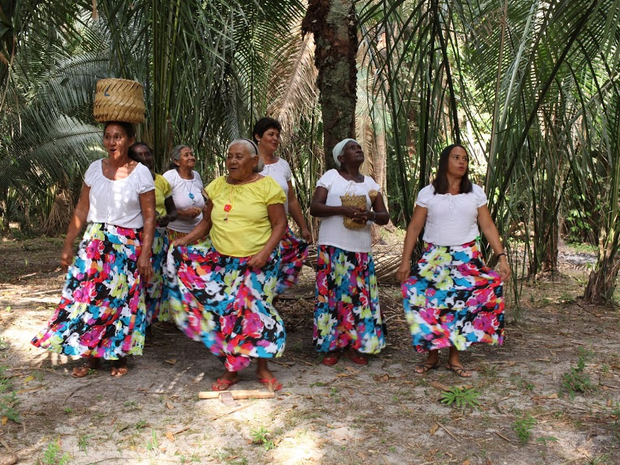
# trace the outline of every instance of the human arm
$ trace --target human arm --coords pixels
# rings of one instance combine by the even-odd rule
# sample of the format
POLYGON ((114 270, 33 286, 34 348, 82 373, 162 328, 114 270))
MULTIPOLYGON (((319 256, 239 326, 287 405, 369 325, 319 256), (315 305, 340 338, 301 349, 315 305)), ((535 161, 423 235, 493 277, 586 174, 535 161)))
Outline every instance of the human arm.
POLYGON ((153 275, 153 271, 151 261, 152 250, 156 221, 155 198, 155 189, 139 194, 139 200, 144 224, 143 227, 143 236, 140 256, 137 263, 139 273, 144 280, 148 283, 153 275))
POLYGON ((344 216, 354 219, 356 221, 362 221, 355 216, 366 211, 364 208, 359 208, 347 206, 330 206, 326 205, 328 190, 324 187, 318 186, 314 192, 310 210, 310 215, 317 217, 344 216))
POLYGON ((248 266, 252 267, 261 268, 266 264, 272 251, 276 248, 286 232, 287 224, 285 211, 283 203, 275 203, 267 206, 267 209, 272 231, 267 241, 262 249, 248 260, 248 266))
POLYGON ((212 226, 211 218, 211 214, 213 207, 213 203, 209 200, 206 205, 205 212, 202 219, 198 223, 188 234, 183 237, 177 239, 173 242, 172 246, 184 246, 192 242, 205 236, 209 233, 212 226))
POLYGON ((497 257, 499 254, 499 271, 500 275, 504 281, 510 277, 511 271, 506 254, 497 229, 493 221, 487 206, 486 204, 478 208, 478 222, 481 231, 484 235, 495 254, 497 257))
POLYGON ((88 185, 84 184, 82 188, 78 202, 76 206, 70 222, 68 228, 60 259, 61 267, 66 270, 71 264, 74 256, 73 245, 76 238, 86 222, 90 204, 89 196, 90 188, 88 185))
POLYGON ((427 208, 416 205, 414 209, 413 216, 407 228, 405 240, 403 247, 403 251, 400 265, 396 273, 397 278, 401 283, 406 281, 409 277, 411 272, 411 257, 419 236, 426 222, 428 210, 427 208))
POLYGON ((176 220, 178 215, 175 203, 172 196, 170 196, 165 199, 164 203, 166 210, 166 214, 157 218, 157 222, 158 226, 163 227, 167 226, 171 222, 176 220))
POLYGON ((195 207, 189 207, 191 208, 183 209, 177 209, 177 217, 182 218, 191 218, 189 219, 195 218, 200 215, 202 212, 201 208, 195 207))
POLYGON ((297 225, 299 229, 301 235, 304 240, 309 243, 312 243, 312 236, 310 231, 307 225, 304 217, 302 213, 300 204, 296 196, 291 182, 288 180, 288 201, 289 213, 297 225))

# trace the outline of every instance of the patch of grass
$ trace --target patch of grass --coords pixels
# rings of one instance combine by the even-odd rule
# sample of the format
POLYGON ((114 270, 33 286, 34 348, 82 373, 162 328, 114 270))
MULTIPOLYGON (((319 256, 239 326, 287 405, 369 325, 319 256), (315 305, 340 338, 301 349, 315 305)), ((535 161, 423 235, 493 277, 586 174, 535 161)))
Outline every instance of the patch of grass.
POLYGON ((49 443, 45 450, 43 457, 38 461, 38 465, 69 465, 71 457, 68 453, 63 453, 62 449, 60 445, 60 437, 58 437, 49 443))
POLYGON ((93 435, 80 434, 78 438, 78 449, 86 454, 89 443, 92 436, 93 435))
POLYGON ((271 450, 275 448, 275 444, 273 439, 270 439, 271 435, 267 429, 262 426, 258 428, 251 430, 250 435, 254 444, 262 445, 265 451, 271 450))
POLYGON ((19 403, 19 399, 17 397, 11 379, 6 374, 7 367, 0 364, 0 417, 5 417, 10 421, 18 423, 20 422, 19 412, 16 410, 19 403))
POLYGON ((151 439, 150 441, 147 441, 146 445, 146 449, 149 451, 155 451, 159 449, 159 445, 157 437, 155 430, 152 430, 151 439))
POLYGON ((550 436, 546 436, 548 437, 541 437, 536 439, 536 442, 542 443, 542 444, 546 445, 550 442, 557 442, 558 440, 557 438, 550 436))
POLYGON ((512 429, 516 434, 518 439, 521 444, 526 444, 530 439, 532 430, 536 423, 536 420, 532 416, 528 414, 524 414, 519 418, 515 420, 512 424, 512 429))
POLYGON ((473 409, 479 407, 480 403, 478 399, 481 394, 473 388, 452 387, 450 390, 442 392, 441 399, 441 403, 459 408, 464 408, 469 407, 473 409))
POLYGON ((562 389, 567 392, 572 401, 577 393, 588 393, 596 390, 596 386, 592 382, 589 376, 585 371, 586 360, 593 356, 591 352, 581 349, 580 354, 576 367, 572 367, 569 372, 562 375, 562 389))

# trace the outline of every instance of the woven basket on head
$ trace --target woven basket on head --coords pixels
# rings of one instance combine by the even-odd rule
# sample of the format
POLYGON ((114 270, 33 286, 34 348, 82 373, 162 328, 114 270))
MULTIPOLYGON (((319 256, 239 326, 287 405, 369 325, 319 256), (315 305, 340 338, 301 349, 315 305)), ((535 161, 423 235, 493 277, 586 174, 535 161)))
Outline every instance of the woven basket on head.
POLYGON ((132 123, 140 123, 144 122, 145 116, 145 108, 143 96, 143 87, 139 82, 128 80, 111 78, 97 81, 93 111, 95 120, 99 122, 118 121, 132 123))
MULTIPOLYGON (((366 208, 366 203, 367 199, 365 195, 355 195, 347 194, 339 197, 343 206, 349 206, 354 207, 365 210, 366 208)), ((367 225, 364 223, 359 223, 348 217, 344 217, 343 222, 344 226, 349 229, 356 230, 362 229, 367 225)))

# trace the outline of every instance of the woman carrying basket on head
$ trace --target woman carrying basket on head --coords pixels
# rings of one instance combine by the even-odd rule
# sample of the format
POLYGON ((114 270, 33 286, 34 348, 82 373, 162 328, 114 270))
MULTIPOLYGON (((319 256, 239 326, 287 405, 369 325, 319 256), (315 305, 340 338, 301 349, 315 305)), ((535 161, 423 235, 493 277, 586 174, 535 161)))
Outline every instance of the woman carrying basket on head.
POLYGON ((74 377, 83 377, 100 367, 102 359, 113 360, 111 375, 116 377, 125 375, 128 371, 126 355, 142 355, 146 327, 145 288, 152 275, 151 250, 155 226, 155 188, 152 176, 147 167, 129 158, 128 151, 135 139, 134 125, 124 122, 107 122, 104 129, 103 142, 109 157, 92 162, 86 172, 80 198, 70 222, 61 256, 61 264, 68 272, 60 303, 46 328, 31 341, 36 346, 61 354, 85 357, 87 362, 71 371, 74 377), (75 256, 73 250, 73 242, 85 224, 86 229, 75 256))
POLYGON ((312 215, 321 218, 318 243, 316 290, 313 339, 316 350, 324 355, 323 364, 330 366, 338 362, 342 350, 355 363, 364 365, 368 363, 367 354, 378 354, 385 345, 384 321, 379 307, 378 290, 371 250, 371 222, 381 225, 389 223, 389 215, 384 204, 379 185, 371 178, 360 173, 359 169, 364 161, 364 154, 359 143, 352 139, 344 139, 333 148, 333 157, 338 169, 329 170, 319 180, 313 197, 310 211, 312 215), (346 206, 350 201, 357 206, 346 206))

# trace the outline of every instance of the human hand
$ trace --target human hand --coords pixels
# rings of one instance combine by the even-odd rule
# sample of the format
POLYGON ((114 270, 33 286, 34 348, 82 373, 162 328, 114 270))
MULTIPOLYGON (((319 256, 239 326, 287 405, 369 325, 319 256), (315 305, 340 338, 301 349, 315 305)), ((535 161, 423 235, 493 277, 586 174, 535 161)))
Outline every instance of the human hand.
POLYGON ((313 238, 311 233, 309 229, 307 228, 302 228, 301 231, 301 235, 305 242, 309 243, 307 244, 312 244, 313 242, 313 238))
POLYGON ((145 284, 149 283, 153 275, 153 270, 151 262, 151 257, 149 253, 145 253, 140 255, 137 263, 138 267, 138 271, 145 284))
POLYGON ((511 269, 505 255, 500 256, 499 267, 499 273, 503 281, 505 281, 510 277, 511 273, 511 269))
POLYGON ((158 216, 156 221, 158 226, 163 227, 167 226, 170 222, 170 218, 169 215, 165 214, 167 215, 158 216))
POLYGON ((249 259, 247 263, 250 268, 261 268, 265 266, 269 257, 269 254, 261 250, 256 254, 249 259))
POLYGON ((408 259, 407 261, 402 261, 396 273, 396 276, 400 283, 403 283, 408 280, 411 274, 411 266, 408 259))
POLYGON ((72 246, 70 245, 65 245, 61 253, 60 260, 61 267, 66 271, 71 264, 72 264, 74 256, 72 246))

